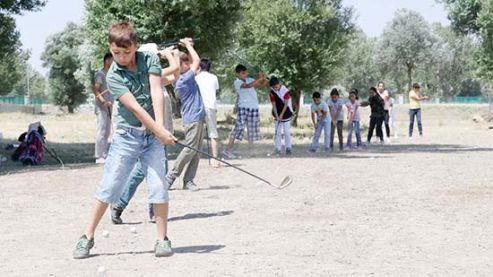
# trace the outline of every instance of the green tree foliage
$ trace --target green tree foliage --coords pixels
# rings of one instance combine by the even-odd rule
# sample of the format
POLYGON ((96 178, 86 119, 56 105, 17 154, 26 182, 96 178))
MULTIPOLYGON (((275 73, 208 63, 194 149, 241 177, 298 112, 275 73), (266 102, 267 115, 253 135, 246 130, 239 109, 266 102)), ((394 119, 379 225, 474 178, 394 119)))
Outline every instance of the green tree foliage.
POLYGON ((377 49, 377 63, 381 72, 389 78, 395 81, 399 89, 403 88, 402 76, 406 76, 406 82, 411 88, 416 69, 431 58, 431 47, 433 43, 429 25, 419 13, 410 10, 402 9, 397 11, 393 19, 384 30, 383 34, 379 41, 377 49))
POLYGON ((449 18, 452 22, 452 26, 458 31, 464 34, 475 34, 480 38, 482 46, 480 55, 478 55, 478 59, 480 68, 480 75, 491 83, 493 80, 493 1, 489 0, 441 0, 438 2, 443 2, 449 10, 449 18))
POLYGON ((419 79, 428 84, 430 88, 437 96, 444 97, 448 99, 460 93, 463 81, 475 77, 478 66, 476 58, 479 51, 479 46, 477 42, 470 37, 458 34, 450 27, 445 27, 439 24, 433 24, 432 28, 433 44, 431 50, 431 58, 425 63, 425 67, 418 72, 419 79))
MULTIPOLYGON (((240 52, 251 62, 270 74, 276 74, 294 93, 294 105, 298 106, 302 91, 311 91, 328 86, 336 74, 336 68, 341 65, 343 51, 347 44, 354 29, 352 21, 352 9, 344 8, 341 0, 312 0, 308 1, 278 0, 268 1, 250 0, 245 2, 244 17, 237 31, 237 41, 240 52)), ((296 119, 292 124, 296 124, 296 119)))
POLYGON ((2 0, 0 3, 0 95, 6 94, 10 93, 16 83, 22 78, 21 74, 18 70, 23 59, 23 53, 19 50, 21 45, 19 39, 19 33, 16 29, 15 19, 11 15, 17 15, 22 13, 22 11, 35 11, 45 5, 46 1, 34 0, 2 0))
POLYGON ((49 97, 47 89, 47 81, 45 77, 31 66, 25 61, 19 71, 20 71, 22 77, 15 85, 13 89, 12 93, 16 95, 28 95, 28 84, 29 86, 29 95, 32 97, 45 98, 49 97))
POLYGON ((152 42, 158 43, 185 37, 199 38, 201 40, 196 43, 196 48, 202 56, 215 57, 220 54, 222 49, 225 49, 232 40, 234 26, 240 18, 240 0, 218 0, 180 1, 170 0, 160 1, 124 0, 120 1, 100 0, 86 0, 85 4, 87 13, 86 22, 87 31, 91 38, 91 43, 98 46, 98 54, 102 57, 107 50, 107 29, 113 23, 120 21, 128 21, 133 22, 138 32, 141 43, 152 42))
POLYGON ((5 95, 11 93, 14 88, 16 83, 20 81, 23 77, 22 72, 22 65, 24 61, 22 54, 24 52, 16 51, 12 53, 5 53, 1 54, 2 58, 0 58, 0 95, 5 95))
POLYGON ((87 94, 84 93, 84 87, 82 83, 78 81, 74 74, 80 67, 81 63, 78 57, 78 53, 81 49, 81 45, 83 45, 83 31, 81 27, 73 23, 68 23, 64 30, 47 39, 44 51, 41 58, 43 61, 43 66, 49 68, 49 81, 51 92, 51 96, 54 104, 67 107, 70 114, 73 113, 76 108, 87 100, 87 94))
POLYGON ((342 64, 338 69, 337 84, 340 84, 348 90, 352 88, 358 88, 361 97, 365 97, 369 88, 376 85, 380 80, 376 68, 376 64, 375 60, 377 40, 374 38, 368 38, 360 29, 352 35, 347 47, 342 55, 344 58, 342 64))

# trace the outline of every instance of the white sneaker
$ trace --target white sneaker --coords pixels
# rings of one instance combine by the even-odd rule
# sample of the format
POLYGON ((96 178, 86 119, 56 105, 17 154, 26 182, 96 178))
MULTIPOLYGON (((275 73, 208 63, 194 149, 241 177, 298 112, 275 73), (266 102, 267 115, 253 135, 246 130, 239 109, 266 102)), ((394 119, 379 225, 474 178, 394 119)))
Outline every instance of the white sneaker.
POLYGON ((104 164, 105 162, 105 158, 99 158, 97 159, 96 159, 95 163, 98 164, 104 164))

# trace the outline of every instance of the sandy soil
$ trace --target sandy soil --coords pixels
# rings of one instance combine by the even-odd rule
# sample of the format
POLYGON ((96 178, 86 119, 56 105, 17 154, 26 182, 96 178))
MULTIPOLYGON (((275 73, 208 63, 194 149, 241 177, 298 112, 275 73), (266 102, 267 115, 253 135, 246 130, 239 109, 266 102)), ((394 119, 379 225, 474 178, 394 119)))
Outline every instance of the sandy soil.
MULTIPOLYGON (((487 112, 487 107, 455 108, 444 107, 427 107, 424 114, 425 137, 410 140, 401 136, 388 145, 372 145, 362 151, 309 155, 306 144, 297 144, 293 158, 265 156, 272 147, 270 140, 259 144, 256 157, 238 160, 233 163, 275 182, 287 175, 293 176, 294 182, 288 189, 277 191, 232 168, 213 169, 202 159, 196 181, 203 189, 196 193, 180 190, 171 191, 169 235, 176 254, 169 258, 155 258, 152 253, 156 227, 147 221, 145 189, 140 189, 123 216, 126 225, 112 225, 106 214, 97 232, 94 257, 84 260, 72 260, 72 251, 87 221, 93 194, 102 174, 102 167, 87 163, 66 166, 63 171, 56 164, 40 168, 4 171, 0 179, 0 246, 0 276, 97 276, 99 267, 105 267, 107 276, 397 276, 493 276, 493 179, 491 138, 493 134, 486 123, 472 123, 473 114, 487 112), (110 232, 109 239, 102 236, 103 229, 110 232), (138 230, 134 235, 130 230, 133 226, 138 230)), ((405 107, 399 113, 401 135, 406 126, 405 107)), ((6 136, 13 138, 17 131, 3 126, 6 136)), ((12 122, 1 121, 4 126, 12 122)), ((3 120, 10 115, 0 115, 3 120)))

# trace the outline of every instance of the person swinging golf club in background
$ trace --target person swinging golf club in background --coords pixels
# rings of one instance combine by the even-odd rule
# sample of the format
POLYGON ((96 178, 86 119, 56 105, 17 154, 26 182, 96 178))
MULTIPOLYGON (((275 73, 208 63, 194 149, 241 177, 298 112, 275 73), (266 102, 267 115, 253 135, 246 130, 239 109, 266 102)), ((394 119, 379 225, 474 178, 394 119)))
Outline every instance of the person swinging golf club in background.
MULTIPOLYGON (((175 85, 175 89, 181 101, 182 122, 184 126, 185 134, 185 143, 190 146, 200 149, 202 144, 205 119, 206 115, 205 108, 195 76, 199 73, 200 58, 193 46, 193 42, 191 38, 185 38, 179 42, 186 47, 188 53, 180 53, 180 76, 175 85)), ((199 187, 193 182, 197 171, 200 159, 200 154, 188 148, 183 148, 174 163, 172 168, 165 177, 170 188, 174 182, 181 174, 187 165, 183 181, 183 189, 187 189, 193 191, 198 191, 199 187)))
POLYGON ((257 79, 249 78, 247 69, 244 65, 240 64, 236 66, 235 70, 237 78, 234 83, 235 90, 238 95, 238 112, 235 125, 229 136, 229 141, 225 149, 222 153, 225 157, 230 159, 235 157, 232 152, 235 140, 242 140, 243 138, 244 127, 246 124, 247 130, 247 134, 250 154, 252 154, 254 141, 261 140, 259 106, 256 88, 266 87, 268 83, 266 76, 263 72, 259 72, 257 79))
POLYGON ((272 114, 275 120, 275 154, 280 156, 282 145, 282 131, 284 132, 285 142, 285 149, 286 155, 292 155, 292 148, 290 131, 290 127, 291 119, 293 115, 292 102, 289 90, 282 84, 276 76, 272 76, 269 81, 269 83, 271 90, 269 95, 272 106, 272 114))
POLYGON ((95 162, 98 164, 104 164, 108 153, 109 145, 108 141, 111 131, 111 116, 113 99, 107 89, 106 79, 106 75, 113 61, 112 53, 106 53, 103 59, 104 64, 102 69, 96 72, 93 90, 95 97, 95 113, 97 117, 97 125, 95 145, 95 162))
POLYGON ((157 55, 149 52, 137 52, 138 44, 137 35, 132 25, 126 21, 111 26, 108 33, 110 51, 113 55, 114 61, 108 72, 106 78, 109 89, 114 98, 120 102, 118 110, 116 130, 104 168, 104 173, 101 181, 96 191, 95 198, 89 221, 85 231, 78 241, 73 252, 73 259, 89 258, 90 250, 94 245, 94 235, 97 227, 109 204, 117 202, 121 196, 130 173, 139 160, 146 176, 148 188, 148 201, 153 204, 156 217, 157 239, 154 247, 155 257, 171 256, 173 252, 167 236, 168 206, 169 200, 167 186, 164 181, 165 175, 164 149, 163 144, 175 144, 176 138, 163 127, 163 92, 161 88, 161 65, 157 55))
MULTIPOLYGON (((168 61, 169 67, 162 69, 162 86, 165 106, 164 107, 164 127, 173 134, 172 115, 170 98, 165 88, 165 86, 170 84, 179 78, 180 60, 180 54, 178 50, 173 47, 168 48, 162 51, 158 51, 157 45, 153 43, 141 45, 138 51, 143 52, 148 51, 156 54, 161 57, 165 57, 168 61)), ((145 177, 141 162, 139 161, 132 171, 129 178, 127 179, 123 193, 118 202, 112 204, 110 211, 111 221, 115 224, 122 224, 123 222, 121 216, 124 210, 128 205, 140 184, 142 183, 145 177)), ((154 213, 152 204, 149 204, 148 208, 150 221, 154 221, 154 213)), ((168 166, 168 162, 166 159, 164 168, 166 175, 169 169, 168 166)), ((165 145, 165 158, 167 150, 165 145)))

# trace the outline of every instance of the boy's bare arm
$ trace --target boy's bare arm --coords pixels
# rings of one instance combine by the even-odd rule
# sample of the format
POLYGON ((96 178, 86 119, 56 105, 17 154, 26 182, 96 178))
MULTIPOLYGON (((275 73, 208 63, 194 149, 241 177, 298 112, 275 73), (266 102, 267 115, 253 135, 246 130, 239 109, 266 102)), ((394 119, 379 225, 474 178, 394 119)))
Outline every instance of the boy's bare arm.
POLYGON ((317 127, 316 116, 316 112, 312 112, 311 115, 311 119, 313 124, 315 128, 317 127))
POLYGON ((163 144, 174 144, 176 139, 172 134, 165 129, 163 125, 157 124, 152 118, 139 104, 131 92, 128 92, 119 97, 119 102, 123 105, 136 116, 139 121, 148 129, 155 134, 156 138, 163 144))
POLYGON ((160 56, 166 58, 169 64, 169 66, 165 68, 163 68, 162 73, 162 77, 174 74, 177 71, 179 71, 179 62, 178 64, 172 53, 173 49, 170 47, 160 51, 160 56))
POLYGON ((279 117, 281 120, 288 107, 288 100, 284 100, 284 105, 282 110, 279 116, 279 117))
POLYGON ((200 62, 200 58, 193 46, 193 40, 190 38, 186 38, 179 41, 183 44, 184 44, 189 53, 189 55, 192 61, 190 67, 191 70, 196 74, 198 74, 199 70, 200 62))
POLYGON ((179 79, 180 73, 180 61, 179 54, 178 50, 174 49, 171 53, 171 57, 167 58, 171 66, 167 68, 167 69, 172 67, 172 66, 176 66, 175 70, 163 70, 162 77, 162 82, 165 86, 171 84, 177 80, 179 79))
POLYGON ((162 89, 161 84, 161 76, 153 74, 150 74, 149 77, 150 88, 150 92, 151 96, 155 119, 155 122, 159 125, 163 126, 164 124, 164 98, 162 89))

